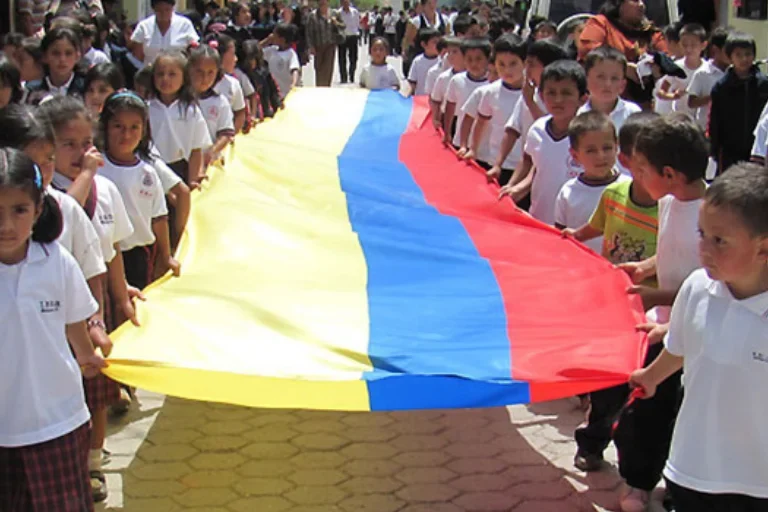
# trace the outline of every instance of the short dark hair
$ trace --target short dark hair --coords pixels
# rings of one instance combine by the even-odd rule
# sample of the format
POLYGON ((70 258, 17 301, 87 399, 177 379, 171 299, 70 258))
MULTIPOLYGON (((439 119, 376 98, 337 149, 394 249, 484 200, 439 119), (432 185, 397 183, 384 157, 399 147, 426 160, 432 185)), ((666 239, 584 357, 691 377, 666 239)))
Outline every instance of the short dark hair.
POLYGON ((626 155, 631 156, 634 149, 637 137, 640 131, 652 121, 661 115, 652 111, 642 111, 630 115, 624 122, 619 131, 618 136, 620 151, 626 155))
POLYGON ((711 32, 709 40, 709 45, 722 49, 724 48, 728 37, 730 33, 729 29, 722 27, 717 27, 711 32))
POLYGON ((0 53, 0 84, 11 89, 10 103, 20 103, 24 93, 21 83, 21 76, 18 67, 6 56, 0 53))
POLYGON ((687 35, 691 35, 697 37, 701 43, 707 41, 707 33, 705 28, 701 25, 697 23, 690 23, 685 25, 680 29, 679 34, 680 37, 687 35))
POLYGON ((22 150, 27 146, 38 141, 43 141, 55 145, 55 136, 52 126, 44 116, 37 115, 37 110, 28 105, 10 104, 4 108, 0 110, 0 147, 11 147, 22 150))
POLYGON ((429 27, 419 29, 417 36, 418 46, 420 47, 423 45, 428 44, 431 39, 438 38, 442 37, 442 34, 437 29, 429 27))
POLYGON ((670 167, 686 176, 689 183, 704 178, 705 172, 708 165, 709 145, 705 136, 698 124, 685 114, 672 114, 651 120, 641 129, 636 138, 634 151, 644 156, 657 172, 661 173, 663 167, 670 167))
POLYGON ((484 53, 487 58, 490 58, 491 53, 492 49, 492 45, 488 39, 483 37, 475 37, 471 38, 467 38, 462 41, 461 48, 462 54, 466 54, 469 50, 480 50, 484 53))
POLYGON ((621 66, 625 75, 627 70, 627 59, 623 53, 609 46, 601 46, 590 51, 585 58, 584 65, 587 75, 593 67, 599 63, 606 62, 616 62, 621 66))
POLYGON ((274 28, 274 32, 277 36, 282 38, 286 40, 286 42, 291 43, 295 41, 298 33, 298 29, 295 25, 283 22, 279 22, 274 28))
POLYGON ((461 38, 454 36, 447 36, 442 39, 445 41, 446 47, 460 47, 463 40, 461 38))
POLYGON ((569 80, 575 83, 581 96, 587 93, 586 75, 582 66, 575 61, 569 60, 559 60, 546 66, 543 70, 539 86, 539 90, 543 91, 547 82, 552 81, 562 81, 569 80))
POLYGON ((163 3, 168 4, 174 6, 176 5, 176 0, 151 0, 150 4, 151 8, 155 8, 158 4, 163 3))
POLYGON ((103 62, 91 67, 86 74, 85 78, 84 87, 86 91, 94 81, 102 81, 110 85, 114 91, 120 90, 125 86, 123 74, 120 68, 116 65, 110 62, 103 62))
POLYGON ((567 54, 565 50, 561 45, 549 40, 538 40, 529 45, 527 52, 527 57, 531 58, 535 58, 545 67, 553 62, 567 58, 567 54))
MULTIPOLYGON (((448 44, 445 37, 441 37, 439 41, 438 40, 437 48, 439 52, 443 52, 442 51, 448 48, 448 44)), ((388 47, 388 42, 387 45, 388 47)))
POLYGON ((453 31, 457 36, 465 34, 468 32, 472 25, 477 25, 479 21, 475 17, 467 15, 460 15, 456 17, 453 23, 453 31))
POLYGON ((750 233, 755 236, 768 236, 768 182, 768 167, 752 163, 741 162, 734 165, 718 176, 707 190, 705 194, 705 202, 713 206, 725 208, 740 218, 750 233))
POLYGON ((501 53, 510 53, 518 56, 522 60, 526 59, 527 51, 527 43, 521 38, 514 34, 503 34, 493 43, 493 52, 494 58, 501 53))
POLYGON ((753 55, 757 53, 755 40, 751 35, 740 31, 733 31, 727 36, 724 48, 726 54, 729 58, 736 48, 742 48, 752 50, 753 55))
POLYGON ((666 40, 670 42, 680 42, 680 26, 678 22, 672 23, 666 26, 663 30, 663 35, 666 40))
POLYGON ((581 138, 585 134, 589 132, 605 132, 610 130, 615 140, 616 134, 615 126, 609 117, 603 113, 595 110, 592 110, 578 115, 570 121, 568 128, 568 133, 570 144, 573 149, 577 149, 581 138))

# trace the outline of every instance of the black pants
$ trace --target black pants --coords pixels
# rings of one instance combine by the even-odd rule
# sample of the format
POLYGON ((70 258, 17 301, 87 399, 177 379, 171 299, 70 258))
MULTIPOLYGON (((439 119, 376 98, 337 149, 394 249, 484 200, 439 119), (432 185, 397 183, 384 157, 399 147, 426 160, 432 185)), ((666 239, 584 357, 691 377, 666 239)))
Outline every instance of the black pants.
POLYGON ((752 497, 738 494, 709 494, 682 487, 666 479, 666 486, 672 497, 676 512, 763 512, 768 511, 768 499, 752 497))
MULTIPOLYGON (((175 223, 176 214, 175 209, 171 204, 168 204, 168 209, 169 233, 172 252, 174 252, 180 240, 181 234, 176 232, 175 223)), ((167 164, 169 165, 167 166, 178 176, 183 180, 185 184, 189 185, 189 163, 185 160, 181 160, 167 164)))
POLYGON ((338 57, 340 74, 342 83, 345 83, 349 81, 353 82, 355 78, 356 67, 358 59, 358 36, 354 35, 347 35, 344 43, 338 45, 338 57), (347 68, 347 54, 349 57, 349 65, 347 68))
POLYGON ((386 38, 389 44, 390 50, 390 55, 392 55, 395 50, 396 46, 396 34, 390 33, 386 33, 386 38))
MULTIPOLYGON (((662 471, 667 460, 673 431, 682 396, 681 381, 682 371, 674 374, 658 386, 653 398, 636 400, 621 411, 617 427, 614 433, 614 442, 617 448, 619 459, 619 472, 629 486, 648 491, 654 489, 660 480, 662 471)), ((652 362, 663 348, 663 344, 659 343, 650 347, 645 362, 646 366, 652 362)))
POLYGON ((148 246, 139 246, 122 253, 124 263, 126 280, 130 285, 142 290, 152 283, 153 279, 154 262, 156 253, 156 243, 148 246))

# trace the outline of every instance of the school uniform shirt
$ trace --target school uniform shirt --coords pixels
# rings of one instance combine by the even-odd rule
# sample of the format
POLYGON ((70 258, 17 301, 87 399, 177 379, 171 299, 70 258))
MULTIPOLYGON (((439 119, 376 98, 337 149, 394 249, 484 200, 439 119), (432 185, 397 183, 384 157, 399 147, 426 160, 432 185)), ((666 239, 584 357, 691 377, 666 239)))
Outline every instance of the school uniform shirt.
POLYGON ((114 183, 120 193, 133 229, 132 234, 119 242, 120 251, 127 251, 136 247, 151 245, 155 242, 155 237, 152 227, 152 220, 168 214, 164 191, 159 177, 153 164, 139 159, 133 165, 120 165, 113 162, 104 154, 104 165, 99 171, 100 175, 114 183))
POLYGON ((768 411, 763 393, 768 387, 768 291, 743 300, 735 299, 725 284, 711 279, 703 269, 698 269, 685 281, 674 303, 669 332, 665 340, 666 349, 671 353, 684 358, 683 372, 684 397, 676 422, 669 455, 664 472, 665 477, 683 487, 704 493, 717 494, 732 493, 768 499, 768 411))
POLYGON ((96 276, 106 273, 105 259, 101 249, 99 236, 83 208, 76 200, 67 194, 50 187, 45 192, 56 200, 62 213, 63 225, 62 233, 56 241, 74 257, 86 279, 90 279, 96 276))
POLYGON ((199 99, 199 106, 205 119, 210 137, 214 143, 219 136, 234 136, 235 132, 232 108, 227 100, 224 96, 212 91, 199 99))
POLYGON ((151 65, 161 51, 170 49, 185 50, 193 42, 198 42, 200 39, 191 21, 186 17, 173 13, 168 30, 163 35, 158 28, 155 15, 149 16, 138 23, 131 37, 131 41, 142 45, 144 50, 144 65, 151 65))
POLYGON ((148 103, 150 125, 154 143, 164 162, 169 164, 182 160, 188 160, 193 150, 204 149, 212 145, 206 122, 200 109, 197 105, 190 105, 183 109, 178 100, 167 106, 157 99, 151 99, 148 103))
POLYGON ((30 242, 26 257, 22 262, 14 265, 0 264, 0 319, 5 333, 0 340, 0 414, 0 447, 16 447, 32 445, 58 438, 69 433, 89 421, 90 417, 85 401, 80 367, 73 356, 65 334, 65 326, 86 320, 98 311, 98 305, 91 295, 85 279, 75 259, 56 242, 46 245, 30 242))
POLYGON ((49 77, 47 76, 40 80, 29 81, 24 84, 25 90, 24 103, 35 106, 50 100, 54 97, 67 95, 82 98, 85 91, 85 80, 84 76, 78 73, 73 73, 67 81, 61 86, 56 86, 52 84, 49 77))
MULTIPOLYGON (((568 180, 562 187, 557 196, 555 206, 555 223, 568 228, 578 229, 589 222, 600 202, 602 196, 607 187, 621 181, 628 181, 629 179, 616 170, 616 174, 611 182, 603 184, 591 184, 584 182, 581 176, 568 180)), ((601 254, 603 243, 603 237, 593 239, 583 243, 597 253, 601 254)))
MULTIPOLYGON (((245 98, 249 98, 256 93, 255 87, 248 76, 243 70, 239 68, 235 68, 234 76, 238 81, 241 87, 242 92, 245 98)), ((231 98, 230 102, 234 101, 231 98)))
POLYGON ((234 112, 239 112, 246 109, 245 96, 239 80, 233 76, 225 74, 219 82, 214 86, 213 90, 217 93, 225 98, 229 102, 231 110, 234 112))
POLYGON ((110 59, 104 51, 92 47, 82 56, 88 63, 90 68, 98 64, 106 63, 110 63, 112 61, 110 59))
MULTIPOLYGON (((477 90, 483 91, 478 109, 479 116, 489 120, 484 137, 487 138, 488 155, 482 159, 493 166, 501 150, 501 146, 505 131, 505 126, 512 114, 519 100, 522 96, 522 89, 513 88, 501 80, 495 82, 477 90)), ((522 144, 516 144, 503 163, 502 168, 508 170, 515 170, 522 159, 522 144)))
POLYGON ((415 84, 413 92, 414 95, 426 95, 426 77, 429 70, 437 64, 438 60, 437 56, 430 58, 423 54, 419 54, 413 61, 407 79, 410 83, 415 84))
POLYGON ((754 138, 755 138, 751 152, 751 156, 756 156, 765 159, 768 152, 768 115, 761 118, 754 131, 754 138))
POLYGON ((177 185, 183 182, 182 178, 177 175, 163 160, 156 147, 154 144, 150 144, 150 149, 151 163, 157 174, 164 194, 166 195, 177 185))
MULTIPOLYGON (((711 95, 712 88, 726 74, 711 61, 705 61, 704 65, 694 73, 687 88, 688 96, 707 97, 711 95)), ((697 108, 695 114, 695 118, 702 129, 706 131, 708 127, 710 108, 709 102, 707 105, 697 108)))
MULTIPOLYGON (((100 174, 95 174, 94 179, 97 199, 93 217, 90 220, 98 236, 104 261, 108 263, 112 261, 116 254, 114 246, 132 234, 133 229, 121 195, 115 184, 100 174)), ((67 189, 72 185, 72 180, 56 172, 53 181, 54 186, 62 190, 67 189)))
POLYGON ((280 50, 278 46, 274 45, 263 48, 265 60, 268 64, 270 72, 275 81, 279 91, 280 99, 284 99, 290 91, 293 81, 292 72, 301 68, 296 52, 291 48, 280 50))
POLYGON ((427 73, 425 80, 425 94, 431 97, 431 95, 438 77, 446 68, 447 59, 442 56, 438 56, 438 64, 430 68, 427 73))
MULTIPOLYGON (((481 99, 482 90, 484 86, 474 90, 469 97, 459 109, 458 105, 456 110, 461 112, 466 119, 467 115, 477 121, 478 115, 478 109, 481 99)), ((476 151, 475 159, 482 161, 487 163, 488 146, 487 129, 484 135, 480 142, 480 144, 476 151)), ((466 147, 471 147, 476 124, 474 124, 468 136, 466 143, 466 147)))
POLYGON ((365 88, 370 90, 389 89, 399 88, 400 84, 400 80, 393 66, 389 64, 379 65, 375 65, 371 63, 366 65, 361 72, 360 81, 360 85, 365 88))
MULTIPOLYGON (((663 290, 678 290, 684 281, 694 270, 701 268, 701 264, 698 251, 699 240, 698 225, 699 212, 703 199, 688 201, 681 201, 673 196, 669 195, 659 200, 658 211, 657 274, 659 288, 663 290)), ((656 323, 665 323, 669 322, 670 307, 660 306, 655 309, 656 323)))
MULTIPOLYGON (((666 115, 674 111, 674 102, 670 100, 659 98, 657 94, 665 80, 672 82, 676 78, 665 75, 655 82, 653 94, 653 107, 655 112, 661 115, 666 115)), ((671 86, 669 91, 673 90, 671 86)))
POLYGON ((531 201, 529 212, 533 217, 547 224, 553 225, 555 221, 555 206, 557 197, 563 185, 569 180, 578 176, 583 170, 570 154, 570 142, 567 134, 560 138, 556 138, 551 135, 550 128, 551 115, 547 115, 535 121, 529 130, 524 149, 524 153, 529 155, 533 161, 534 173, 530 195, 531 201))
MULTIPOLYGON (((670 90, 679 90, 686 91, 691 80, 697 71, 704 68, 707 62, 703 60, 702 64, 695 68, 690 68, 685 65, 685 58, 681 58, 674 63, 686 72, 686 79, 676 77, 668 79, 674 84, 670 90)), ((673 111, 683 113, 690 115, 694 120, 696 117, 696 109, 691 109, 688 105, 688 96, 684 95, 683 97, 673 102, 673 111)))
POLYGON ((441 110, 444 110, 445 100, 445 95, 449 81, 458 73, 451 68, 439 74, 429 98, 433 101, 441 104, 441 110))
POLYGON ((465 115, 462 111, 461 108, 474 91, 480 87, 488 84, 487 76, 480 79, 471 78, 466 71, 459 73, 452 77, 448 84, 445 96, 446 103, 451 102, 456 104, 456 131, 452 142, 456 146, 460 146, 460 134, 462 122, 465 115))
MULTIPOLYGON (((609 117, 614 125, 618 136, 621 128, 629 116, 635 113, 641 112, 642 110, 636 103, 619 98, 618 99, 616 105, 609 115, 609 117)), ((577 110, 577 115, 580 114, 591 111, 593 107, 590 100, 577 110)), ((630 171, 622 165, 617 159, 616 165, 623 175, 631 177, 630 171)))
MULTIPOLYGON (((521 95, 515 107, 511 116, 505 125, 505 129, 510 129, 519 135, 516 143, 522 148, 524 148, 529 131, 535 120, 523 97, 521 95)), ((534 102, 542 111, 546 116, 547 110, 542 98, 540 97, 539 90, 536 89, 533 96, 534 102)))

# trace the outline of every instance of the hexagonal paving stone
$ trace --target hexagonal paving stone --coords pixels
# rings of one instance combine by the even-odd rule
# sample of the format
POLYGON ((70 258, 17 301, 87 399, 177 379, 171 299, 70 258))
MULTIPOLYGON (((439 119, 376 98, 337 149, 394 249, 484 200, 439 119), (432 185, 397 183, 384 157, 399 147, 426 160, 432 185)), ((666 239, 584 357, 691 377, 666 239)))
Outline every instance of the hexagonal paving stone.
POLYGON ((393 430, 381 427, 350 427, 340 434, 345 438, 357 442, 386 442, 400 435, 399 433, 393 430))
POLYGON ((239 478, 234 486, 235 490, 244 496, 260 496, 281 495, 294 487, 288 480, 280 478, 266 478, 256 477, 254 478, 239 478))
POLYGON ((258 413, 252 409, 243 407, 236 407, 228 409, 213 409, 205 412, 206 417, 214 421, 244 421, 253 418, 258 413))
POLYGON ((347 459, 339 453, 333 452, 312 452, 306 451, 298 454, 291 459, 291 461, 297 468, 318 469, 326 469, 335 468, 341 466, 347 459))
POLYGON ((495 474, 505 470, 509 466, 503 461, 498 459, 490 458, 471 457, 469 458, 462 458, 453 460, 448 463, 447 467, 456 473, 465 475, 474 474, 495 474))
POLYGON ((338 484, 349 478, 345 473, 337 470, 322 470, 311 469, 307 470, 299 470, 290 475, 289 479, 300 487, 303 486, 333 486, 338 484))
POLYGON ((465 510, 452 503, 429 503, 427 504, 412 504, 407 506, 399 511, 397 512, 463 512, 465 510))
POLYGON ((511 510, 520 503, 520 499, 501 492, 471 492, 464 493, 454 500, 455 504, 462 508, 462 510, 482 512, 507 512, 511 510))
POLYGON ((299 505, 293 506, 290 510, 290 512, 343 512, 340 506, 336 504, 324 504, 322 505, 299 505))
POLYGON ((292 445, 286 442, 263 442, 259 443, 252 443, 240 450, 240 453, 249 458, 264 460, 275 460, 288 459, 298 453, 299 449, 292 445))
POLYGON ((389 444, 385 443, 354 443, 342 449, 341 454, 347 458, 352 460, 371 459, 386 459, 394 457, 399 452, 389 444))
POLYGON ((493 457, 501 452, 501 450, 497 445, 489 443, 480 443, 458 442, 445 447, 445 451, 456 458, 471 457, 493 457))
POLYGON ((549 464, 546 458, 529 447, 524 450, 504 451, 495 457, 510 466, 548 466, 549 464))
POLYGON ((396 512, 403 507, 404 502, 389 494, 369 494, 371 495, 354 496, 346 499, 339 503, 342 509, 346 512, 396 512))
POLYGON ((177 480, 193 470, 184 463, 178 462, 172 462, 170 463, 150 463, 133 465, 129 469, 130 474, 141 480, 177 480))
POLYGON ((166 445, 148 446, 144 446, 138 451, 137 456, 142 460, 148 462, 172 462, 183 461, 190 458, 194 455, 198 453, 196 449, 186 444, 164 444, 166 445))
POLYGON ((457 416, 458 415, 445 414, 439 421, 441 423, 450 430, 482 430, 489 425, 491 421, 490 419, 479 414, 473 414, 469 415, 465 413, 457 416))
POLYGON ((450 501, 460 494, 458 490, 447 484, 423 484, 419 484, 409 485, 395 493, 397 497, 409 503, 414 502, 436 502, 438 503, 450 501))
POLYGON ((353 477, 338 485, 350 494, 359 495, 372 494, 383 493, 381 494, 391 493, 403 487, 403 483, 391 477, 353 477))
POLYGON ((521 503, 515 508, 515 512, 582 512, 582 509, 578 505, 570 503, 567 501, 553 501, 537 500, 535 501, 526 501, 521 503))
POLYGON ((242 433, 252 428, 249 424, 243 421, 211 421, 200 427, 200 431, 208 435, 233 435, 242 433))
POLYGON ((254 427, 241 435, 252 442, 274 442, 287 441, 298 436, 299 432, 295 431, 284 424, 271 424, 261 427, 254 427))
POLYGON ((469 492, 502 491, 513 484, 499 474, 477 474, 475 475, 464 475, 451 482, 452 486, 462 491, 469 492))
POLYGON ((201 506, 223 506, 237 499, 238 495, 231 490, 226 488, 207 488, 203 489, 190 489, 179 495, 174 498, 177 502, 186 507, 201 506))
POLYGON ((153 431, 173 431, 185 429, 197 429, 210 422, 202 413, 187 417, 182 418, 178 417, 173 414, 168 414, 164 413, 159 415, 152 427, 153 431))
POLYGON ((527 483, 516 485, 507 489, 507 493, 520 498, 525 501, 538 499, 545 500, 562 500, 574 493, 574 488, 561 480, 557 482, 547 483, 527 483))
POLYGON ((140 480, 133 478, 128 485, 129 480, 126 480, 123 491, 125 495, 134 498, 156 498, 171 497, 175 494, 185 491, 185 486, 178 482, 170 480, 140 480))
POLYGON ((297 504, 315 505, 330 504, 338 504, 346 497, 346 493, 340 489, 333 486, 317 486, 307 487, 297 487, 282 496, 297 504))
POLYGON ((158 446, 162 446, 167 444, 176 443, 188 444, 197 439, 203 436, 203 434, 197 430, 180 428, 176 430, 162 431, 151 431, 149 438, 154 445, 158 446))
POLYGON ((418 419, 411 419, 398 421, 389 426, 396 431, 403 434, 436 434, 446 429, 445 427, 438 422, 429 421, 419 416, 418 419))
POLYGON ((433 483, 444 483, 454 479, 457 475, 448 469, 441 467, 428 467, 424 468, 407 468, 402 470, 395 475, 396 478, 406 484, 433 483))
POLYGON ((338 436, 338 435, 326 433, 319 433, 315 434, 303 434, 291 440, 291 443, 302 449, 322 450, 335 451, 349 444, 349 441, 338 436))
POLYGON ((489 443, 498 437, 491 429, 477 429, 477 430, 457 428, 452 428, 445 431, 441 432, 440 436, 455 442, 462 443, 472 444, 489 443))
POLYGON ((382 427, 392 424, 395 420, 386 413, 378 412, 366 412, 362 413, 350 413, 341 418, 341 422, 352 427, 382 427))
POLYGON ((123 509, 126 510, 133 510, 145 512, 175 512, 183 510, 184 508, 169 498, 148 498, 144 499, 138 498, 132 498, 127 500, 126 498, 123 509))
POLYGON ((279 424, 285 424, 294 425, 298 423, 298 419, 297 416, 287 413, 273 412, 265 412, 259 414, 255 417, 246 421, 254 427, 261 427, 266 425, 279 424))
POLYGON ((351 460, 344 464, 341 468, 344 472, 352 476, 393 476, 401 469, 400 465, 392 461, 386 460, 351 460))
POLYGON ((182 484, 190 488, 206 488, 229 487, 233 485, 239 478, 237 474, 231 470, 222 471, 196 471, 185 476, 180 480, 182 484))
POLYGON ((453 458, 443 451, 411 451, 413 452, 400 453, 393 458, 394 461, 403 466, 410 467, 431 467, 443 465, 453 458))
POLYGON ((294 429, 302 433, 338 433, 345 430, 346 426, 334 419, 320 419, 312 420, 306 419, 292 426, 294 429))
POLYGON ((248 444, 250 442, 243 437, 238 435, 207 435, 199 439, 194 440, 191 444, 201 451, 212 452, 228 452, 237 451, 248 444))
POLYGON ((451 441, 441 436, 414 434, 402 434, 391 441, 391 445, 401 451, 412 451, 435 450, 441 449, 450 444, 451 441))
POLYGON ((235 512, 282 512, 288 510, 292 507, 292 503, 284 498, 277 496, 264 496, 260 497, 253 497, 241 499, 228 504, 228 508, 235 512))
POLYGON ((201 453, 189 460, 189 464, 196 469, 213 470, 232 469, 241 465, 246 459, 241 455, 237 453, 201 453))
POLYGON ((279 460, 270 460, 266 461, 256 460, 251 460, 237 468, 238 474, 248 477, 266 477, 283 476, 291 473, 294 469, 289 461, 279 460))

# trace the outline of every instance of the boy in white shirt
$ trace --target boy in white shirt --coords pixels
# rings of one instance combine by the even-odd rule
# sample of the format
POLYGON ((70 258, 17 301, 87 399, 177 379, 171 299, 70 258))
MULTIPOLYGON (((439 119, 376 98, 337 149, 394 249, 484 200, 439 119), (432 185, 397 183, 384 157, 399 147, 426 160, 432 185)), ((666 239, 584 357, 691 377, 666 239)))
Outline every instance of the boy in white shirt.
POLYGON ((443 37, 438 42, 437 48, 438 50, 438 59, 437 64, 431 67, 428 71, 425 80, 425 95, 430 96, 433 90, 436 80, 441 73, 450 67, 450 63, 446 59, 448 51, 447 38, 443 37))
POLYGON ((694 116, 696 112, 689 107, 686 92, 689 83, 695 72, 702 68, 704 62, 701 56, 707 45, 706 31, 701 25, 693 23, 683 26, 680 32, 680 42, 683 49, 684 57, 674 62, 677 66, 684 70, 686 75, 686 79, 667 77, 663 78, 656 95, 658 99, 673 101, 672 110, 694 116))
MULTIPOLYGON (((463 127, 469 143, 469 149, 464 147, 464 134, 462 134, 462 149, 458 153, 466 159, 476 159, 478 164, 486 170, 490 170, 493 161, 500 148, 505 129, 505 125, 522 95, 524 61, 527 43, 514 34, 506 34, 497 39, 494 45, 494 65, 500 79, 476 90, 474 94, 480 95, 476 113, 471 114, 465 110, 465 121, 463 127), (468 137, 472 133, 471 141, 468 137)), ((503 170, 498 182, 503 186, 508 182, 513 170, 519 163, 522 158, 522 151, 511 152, 503 164, 503 170)))
POLYGON ((699 253, 704 269, 697 270, 685 281, 675 301, 664 349, 652 364, 631 374, 630 383, 640 388, 646 398, 656 396, 658 384, 683 369, 685 393, 675 427, 669 456, 663 471, 676 512, 704 512, 709 511, 754 512, 768 510, 768 411, 762 391, 768 387, 768 221, 768 170, 763 166, 740 163, 719 176, 707 191, 699 213, 698 226, 700 234, 699 253))
POLYGON ((284 23, 279 23, 271 35, 258 43, 263 49, 264 57, 268 64, 270 72, 273 77, 278 88, 281 100, 283 100, 292 89, 299 84, 299 72, 301 68, 296 52, 289 46, 295 34, 295 26, 284 23))
POLYGON ((430 95, 430 108, 433 124, 436 129, 442 127, 443 114, 444 110, 445 96, 448 84, 453 76, 466 70, 465 69, 463 55, 461 51, 461 39, 451 36, 444 38, 447 45, 447 52, 445 60, 448 65, 448 69, 439 74, 430 95))
POLYGON ((407 79, 411 87, 411 95, 422 95, 426 94, 426 79, 428 71, 438 63, 438 43, 441 39, 442 35, 437 29, 431 28, 424 28, 419 30, 418 37, 419 44, 424 51, 414 59, 409 71, 407 79))
MULTIPOLYGON (((655 256, 638 263, 627 263, 620 265, 630 276, 635 284, 629 292, 641 296, 646 311, 655 308, 649 316, 659 324, 649 335, 651 358, 659 348, 660 336, 669 320, 670 307, 673 303, 683 282, 692 272, 701 267, 699 256, 699 213, 706 190, 704 176, 707 166, 709 149, 705 136, 696 123, 688 115, 674 113, 651 121, 638 134, 634 150, 633 171, 653 199, 659 200, 657 251, 655 256), (638 284, 655 275, 658 281, 658 288, 638 284)), ((620 474, 626 481, 627 487, 622 493, 620 504, 625 511, 643 510, 650 502, 650 493, 658 483, 667 457, 680 395, 680 376, 679 372, 664 380, 653 399, 633 403, 621 416, 614 437, 619 454, 620 474)))
POLYGON ((443 122, 444 136, 444 143, 452 143, 455 148, 459 150, 460 142, 461 127, 464 115, 461 109, 474 90, 488 83, 488 65, 492 48, 490 42, 484 38, 471 38, 463 40, 461 48, 466 71, 455 75, 448 84, 445 97, 445 110, 443 122))
POLYGON ((540 87, 541 95, 550 114, 540 118, 533 123, 527 135, 522 163, 515 171, 509 183, 501 189, 500 196, 509 194, 516 203, 530 193, 531 203, 529 213, 535 218, 552 226, 555 221, 555 202, 560 189, 568 180, 577 176, 582 172, 582 168, 570 153, 570 142, 568 138, 568 128, 570 123, 576 116, 577 110, 587 101, 587 90, 586 77, 583 69, 576 61, 559 60, 546 67, 542 73, 540 87))
POLYGON ((695 111, 695 117, 700 127, 706 131, 708 127, 712 88, 724 75, 730 64, 730 59, 724 50, 729 31, 721 26, 712 31, 709 41, 710 60, 705 62, 703 66, 694 73, 687 88, 688 102, 688 107, 695 111))

